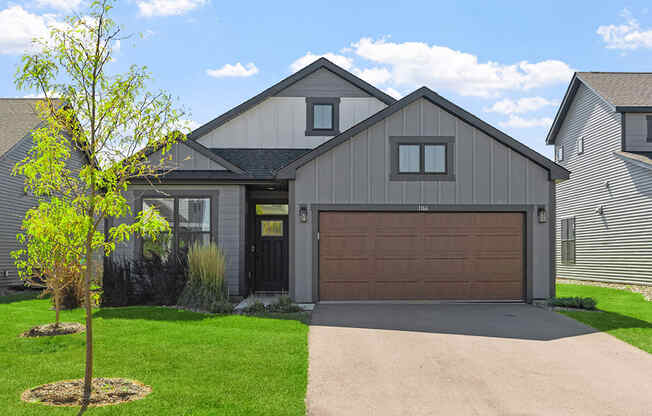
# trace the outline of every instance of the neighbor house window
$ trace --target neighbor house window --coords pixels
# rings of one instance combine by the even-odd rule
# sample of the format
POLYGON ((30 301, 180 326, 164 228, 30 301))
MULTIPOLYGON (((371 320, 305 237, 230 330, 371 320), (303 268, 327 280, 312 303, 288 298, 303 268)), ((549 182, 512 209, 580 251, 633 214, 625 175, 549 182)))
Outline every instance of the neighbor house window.
POLYGON ((424 136, 406 137, 392 136, 390 140, 392 163, 392 168, 390 176, 390 180, 398 181, 403 180, 454 180, 454 137, 448 136, 424 136))
POLYGON ((143 257, 149 259, 157 257, 165 261, 172 252, 185 253, 192 243, 208 244, 211 240, 211 199, 203 197, 181 197, 175 198, 143 198, 142 203, 143 210, 153 205, 170 224, 171 233, 162 233, 155 239, 143 238, 142 249, 143 257))
POLYGON ((576 263, 576 236, 575 217, 561 219, 561 263, 565 265, 571 265, 576 263))
POLYGON ((556 149, 556 161, 559 162, 563 161, 564 159, 564 149, 562 145, 558 145, 556 149))
POLYGON ((578 155, 584 153, 584 138, 585 137, 581 136, 577 139, 577 153, 578 155))
POLYGON ((652 142, 652 115, 648 115, 646 116, 647 136, 647 140, 648 142, 652 142))
POLYGON ((339 105, 340 99, 337 97, 325 97, 323 98, 309 97, 306 100, 306 121, 307 119, 306 132, 306 136, 330 136, 339 134, 339 105))

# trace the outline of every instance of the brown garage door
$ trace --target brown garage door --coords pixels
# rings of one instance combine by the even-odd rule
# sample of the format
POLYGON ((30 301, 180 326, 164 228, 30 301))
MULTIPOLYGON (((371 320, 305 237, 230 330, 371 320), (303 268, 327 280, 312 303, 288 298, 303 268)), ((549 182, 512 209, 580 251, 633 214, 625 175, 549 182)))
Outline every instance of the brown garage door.
POLYGON ((524 263, 523 258, 523 213, 431 213, 367 212, 321 212, 319 218, 319 292, 321 300, 433 299, 431 300, 519 300, 523 298, 524 263))

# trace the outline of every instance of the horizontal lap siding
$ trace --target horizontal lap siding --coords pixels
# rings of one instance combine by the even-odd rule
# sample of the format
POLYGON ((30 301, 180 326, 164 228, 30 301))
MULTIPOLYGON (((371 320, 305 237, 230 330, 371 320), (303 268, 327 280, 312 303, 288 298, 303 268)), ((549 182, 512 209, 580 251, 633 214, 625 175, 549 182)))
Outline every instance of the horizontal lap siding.
MULTIPOLYGON (((20 232, 21 225, 27 211, 38 204, 34 198, 24 193, 24 176, 11 176, 12 169, 17 163, 25 158, 33 145, 33 141, 27 136, 8 152, 0 157, 0 287, 11 285, 21 284, 14 261, 9 253, 20 248, 15 236, 20 232), (5 271, 9 271, 9 277, 4 276, 5 271)), ((83 165, 83 156, 77 152, 73 152, 67 165, 71 169, 77 170, 83 165)))
MULTIPOLYGON (((560 241, 557 237, 557 276, 563 278, 590 279, 652 283, 652 171, 639 167, 617 158, 612 153, 621 149, 621 115, 612 111, 598 96, 582 85, 577 94, 557 137, 558 143, 563 143, 565 152, 564 166, 572 172, 571 179, 557 185, 557 205, 558 219, 576 216, 576 265, 564 265, 560 263, 560 241), (584 138, 584 154, 577 155, 576 140, 582 134, 584 138), (601 204, 604 210, 602 216, 595 212, 601 204), (608 180, 610 187, 604 185, 608 180)), ((560 235, 560 221, 558 220, 556 235, 560 235)))
MULTIPOLYGON (((397 112, 303 166, 297 171, 294 203, 298 205, 319 203, 352 204, 549 204, 548 171, 426 100, 422 99, 397 112), (390 167, 390 151, 387 138, 392 135, 455 136, 455 166, 456 182, 388 182, 390 167)), ((301 223, 294 217, 296 243, 294 256, 296 287, 295 297, 300 300, 311 300, 312 250, 311 217, 308 224, 301 223)), ((535 228, 534 255, 535 282, 534 297, 546 297, 548 293, 549 260, 548 256, 549 236, 547 224, 529 224, 535 228)))

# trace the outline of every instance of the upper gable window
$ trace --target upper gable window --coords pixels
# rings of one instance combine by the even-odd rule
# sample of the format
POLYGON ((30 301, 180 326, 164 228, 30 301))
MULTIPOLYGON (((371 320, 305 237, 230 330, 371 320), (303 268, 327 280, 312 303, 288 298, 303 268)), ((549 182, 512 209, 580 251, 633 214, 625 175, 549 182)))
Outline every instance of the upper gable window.
POLYGON ((414 180, 425 181, 451 181, 455 179, 453 167, 454 155, 454 137, 446 136, 416 136, 414 137, 390 137, 391 154, 392 162, 390 180, 397 181, 410 181, 414 180))
POLYGON ((339 107, 340 99, 337 97, 326 97, 322 98, 310 97, 306 99, 306 136, 333 136, 339 134, 339 107))

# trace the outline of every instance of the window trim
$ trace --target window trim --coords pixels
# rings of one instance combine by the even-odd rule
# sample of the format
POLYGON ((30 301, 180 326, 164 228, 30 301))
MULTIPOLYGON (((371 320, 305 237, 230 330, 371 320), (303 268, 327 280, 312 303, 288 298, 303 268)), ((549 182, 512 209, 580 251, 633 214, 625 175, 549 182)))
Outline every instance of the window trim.
POLYGON ((455 136, 389 136, 390 149, 391 167, 389 181, 455 181, 455 136), (419 173, 404 173, 399 171, 399 145, 419 145, 419 173), (445 172, 425 172, 425 145, 445 145, 445 172))
POLYGON ((652 115, 646 115, 646 124, 647 132, 646 141, 648 142, 652 142, 652 115))
POLYGON ((576 147, 576 151, 577 155, 580 155, 584 153, 584 144, 585 146, 584 140, 584 136, 579 136, 577 140, 576 147))
POLYGON ((564 161, 564 146, 559 144, 555 150, 555 160, 556 162, 560 162, 564 161))
POLYGON ((306 127, 305 136, 334 136, 339 134, 340 102, 340 97, 306 97, 306 127), (333 110, 332 129, 314 129, 314 105, 331 105, 333 110))
POLYGON ((576 233, 576 217, 573 216, 569 217, 560 218, 560 264, 565 265, 576 265, 576 242, 577 238, 576 233), (568 249, 572 247, 572 256, 569 256, 568 249), (572 223, 572 239, 571 236, 570 227, 572 223), (564 233, 564 227, 566 227, 566 233, 564 233))
MULTIPOLYGON (((217 243, 219 234, 217 229, 218 219, 218 211, 219 191, 177 191, 165 190, 165 193, 147 192, 140 195, 134 205, 134 212, 143 211, 143 199, 164 199, 168 198, 174 200, 173 209, 174 207, 174 226, 171 231, 174 237, 172 252, 175 256, 179 252, 178 247, 179 225, 178 217, 179 215, 179 199, 209 199, 210 209, 210 232, 204 232, 210 235, 210 241, 217 243)), ((135 252, 136 258, 144 259, 144 238, 138 237, 135 252)))

